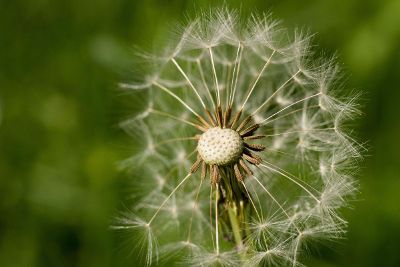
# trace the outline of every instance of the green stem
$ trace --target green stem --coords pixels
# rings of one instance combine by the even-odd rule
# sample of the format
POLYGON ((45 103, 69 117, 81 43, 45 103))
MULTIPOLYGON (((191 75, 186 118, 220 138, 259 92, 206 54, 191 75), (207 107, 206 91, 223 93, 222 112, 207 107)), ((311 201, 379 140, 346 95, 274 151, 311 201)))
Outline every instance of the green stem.
POLYGON ((228 213, 232 229, 236 245, 237 245, 238 250, 241 250, 243 247, 241 231, 239 225, 239 223, 237 219, 237 214, 235 210, 235 206, 231 207, 233 206, 229 204, 228 207, 228 213))

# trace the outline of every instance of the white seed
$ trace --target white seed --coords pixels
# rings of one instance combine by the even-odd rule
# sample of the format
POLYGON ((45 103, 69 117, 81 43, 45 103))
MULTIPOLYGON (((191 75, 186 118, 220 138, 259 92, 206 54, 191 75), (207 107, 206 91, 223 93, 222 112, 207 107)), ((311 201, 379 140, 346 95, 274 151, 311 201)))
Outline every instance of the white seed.
POLYGON ((243 150, 243 141, 239 134, 235 131, 231 129, 222 129, 218 127, 210 129, 201 135, 199 140, 197 149, 204 162, 211 165, 226 165, 237 161, 241 154, 243 150))

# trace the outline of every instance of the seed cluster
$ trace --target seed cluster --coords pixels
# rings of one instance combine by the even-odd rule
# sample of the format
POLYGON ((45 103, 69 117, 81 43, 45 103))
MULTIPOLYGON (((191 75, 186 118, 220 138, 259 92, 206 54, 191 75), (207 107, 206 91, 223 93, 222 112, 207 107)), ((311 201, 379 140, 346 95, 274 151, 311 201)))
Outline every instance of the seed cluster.
POLYGON ((216 127, 208 130, 202 134, 199 140, 197 149, 204 162, 211 165, 226 165, 237 161, 241 154, 243 149, 243 141, 239 134, 235 131, 231 129, 223 129, 216 127))
POLYGON ((258 152, 262 151, 266 148, 261 145, 248 143, 248 141, 265 137, 264 135, 256 135, 255 131, 259 128, 259 124, 253 122, 252 117, 249 115, 241 121, 242 110, 239 110, 231 120, 232 111, 232 107, 228 106, 224 111, 218 104, 213 115, 209 110, 205 110, 208 120, 198 115, 199 124, 195 127, 204 133, 197 137, 198 141, 197 152, 198 152, 197 159, 192 166, 190 172, 195 173, 201 167, 201 178, 203 179, 207 173, 207 168, 209 171, 211 184, 214 185, 220 181, 220 172, 226 165, 232 171, 239 182, 242 182, 247 175, 252 175, 252 171, 247 165, 245 161, 252 165, 259 165, 263 160, 253 152, 258 152))

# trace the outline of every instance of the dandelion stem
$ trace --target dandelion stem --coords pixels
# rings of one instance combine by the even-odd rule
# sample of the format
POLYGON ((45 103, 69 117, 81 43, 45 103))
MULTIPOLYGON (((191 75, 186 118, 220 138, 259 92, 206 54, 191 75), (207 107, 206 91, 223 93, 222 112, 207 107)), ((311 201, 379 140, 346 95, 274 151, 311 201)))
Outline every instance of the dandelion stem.
POLYGON ((216 241, 216 253, 218 256, 219 252, 219 231, 218 226, 219 228, 218 219, 218 207, 219 189, 219 185, 220 184, 216 183, 215 201, 215 223, 216 241))
POLYGON ((236 205, 228 205, 228 212, 229 218, 231 225, 233 234, 237 248, 240 251, 243 247, 242 237, 241 232, 239 225, 237 213, 236 205))
MULTIPOLYGON (((210 186, 210 190, 209 205, 209 213, 211 228, 213 227, 212 212, 212 207, 213 205, 212 204, 213 188, 214 187, 210 186)), ((212 242, 214 250, 215 250, 215 245, 213 231, 210 231, 211 235, 212 242)), ((210 174, 212 171, 210 167, 210 169, 210 174)))

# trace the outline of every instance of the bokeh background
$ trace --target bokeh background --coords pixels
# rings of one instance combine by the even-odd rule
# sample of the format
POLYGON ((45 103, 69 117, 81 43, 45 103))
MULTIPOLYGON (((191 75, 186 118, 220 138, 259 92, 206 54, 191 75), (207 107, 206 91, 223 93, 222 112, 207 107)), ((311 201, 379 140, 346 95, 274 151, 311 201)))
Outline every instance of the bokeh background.
MULTIPOLYGON (((120 252, 108 224, 120 200, 120 193, 128 176, 117 169, 116 163, 128 156, 131 141, 116 125, 134 109, 131 99, 117 90, 117 82, 129 77, 134 44, 146 48, 153 46, 153 40, 170 25, 201 8, 221 5, 223 1, 145 0, 40 0, 32 1, 2 0, 0 4, 0 266, 135 266, 134 259, 120 252)), ((248 0, 243 1, 225 1, 229 6, 241 8, 244 14, 252 10, 272 11, 275 17, 283 20, 286 27, 306 26, 316 33, 315 39, 316 49, 331 54, 336 52, 348 76, 347 86, 363 92, 363 114, 354 124, 355 133, 369 148, 359 176, 360 188, 358 199, 345 214, 350 223, 348 237, 329 248, 320 248, 317 259, 309 259, 309 266, 400 266, 400 0, 315 0, 248 0)))

